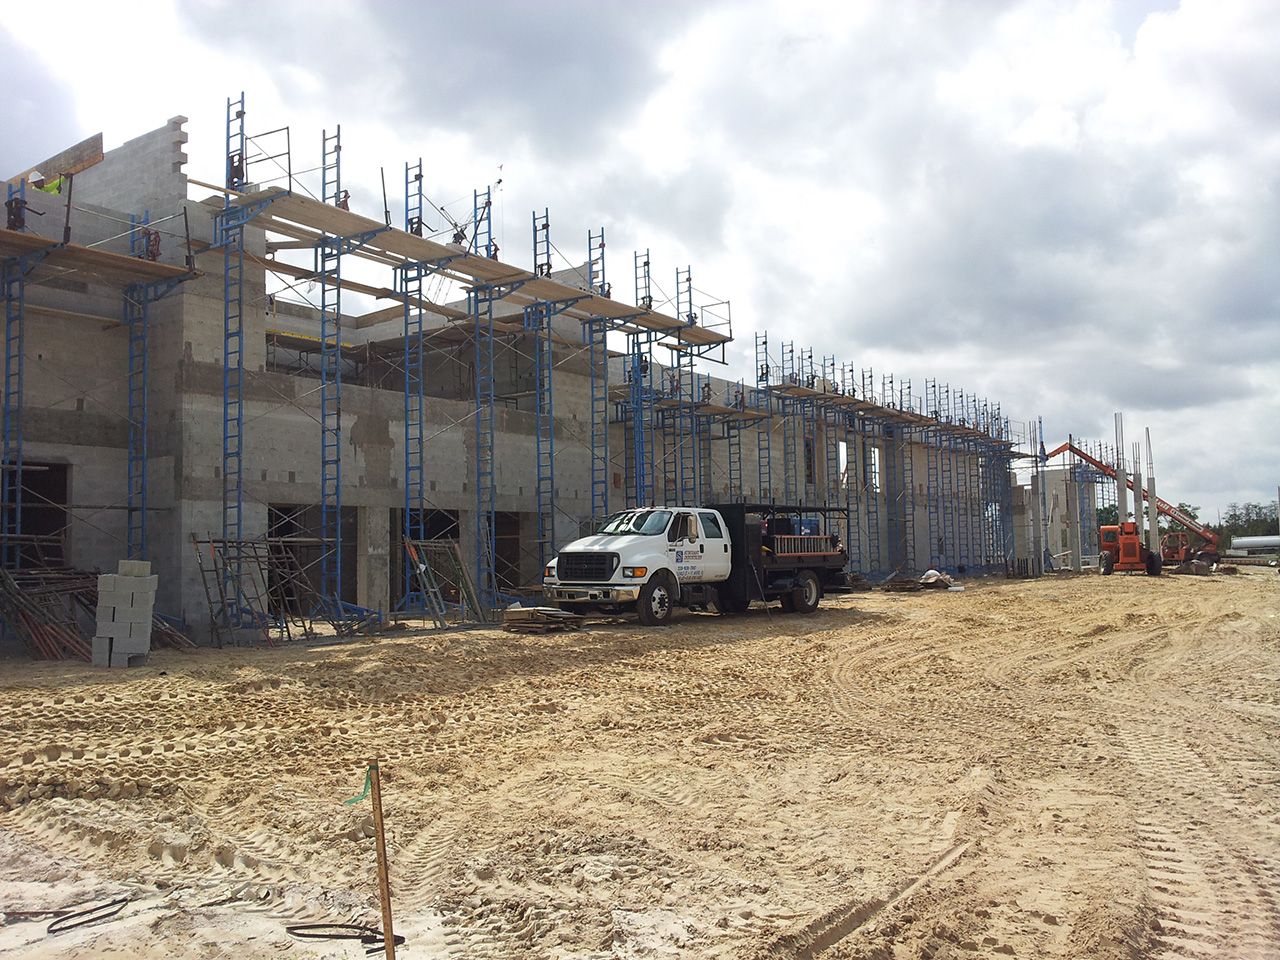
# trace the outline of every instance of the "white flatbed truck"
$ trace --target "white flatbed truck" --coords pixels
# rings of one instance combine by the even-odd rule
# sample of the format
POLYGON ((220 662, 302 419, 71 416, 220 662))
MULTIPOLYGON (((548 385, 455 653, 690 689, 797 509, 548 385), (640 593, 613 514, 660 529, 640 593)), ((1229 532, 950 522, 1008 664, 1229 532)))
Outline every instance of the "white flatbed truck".
POLYGON ((803 518, 822 512, 808 508, 770 504, 727 503, 696 507, 648 507, 632 509, 610 517, 596 534, 570 543, 544 568, 543 596, 565 610, 636 613, 644 625, 665 625, 676 605, 736 614, 745 611, 753 600, 779 602, 784 611, 808 613, 816 610, 827 587, 846 585, 848 554, 836 534, 801 532, 803 518))

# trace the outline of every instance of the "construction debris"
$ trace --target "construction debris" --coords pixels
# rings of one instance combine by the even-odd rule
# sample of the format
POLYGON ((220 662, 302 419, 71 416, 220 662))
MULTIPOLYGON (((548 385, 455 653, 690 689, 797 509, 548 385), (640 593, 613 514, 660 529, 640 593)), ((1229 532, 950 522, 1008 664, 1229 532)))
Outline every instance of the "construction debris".
POLYGON ((21 639, 34 659, 91 659, 92 651, 79 626, 78 617, 82 611, 90 615, 96 607, 96 576, 72 571, 18 571, 12 574, 8 570, 0 569, 0 613, 8 627, 21 639))
POLYGON ((947 575, 935 569, 928 569, 919 579, 919 583, 922 589, 947 589, 954 586, 954 581, 947 575))
POLYGON ((896 574, 883 583, 883 589, 888 592, 914 592, 921 589, 921 583, 915 579, 906 577, 896 574))
MULTIPOLYGON (((93 659, 92 637, 96 627, 99 602, 98 573, 67 567, 37 568, 15 571, 0 570, 0 616, 35 659, 79 659, 90 663, 93 659)), ((192 648, 196 645, 180 631, 178 626, 152 611, 151 618, 150 645, 177 648, 192 648)))
POLYGON ((585 616, 551 607, 510 607, 504 613, 505 629, 509 632, 544 634, 551 631, 575 631, 581 629, 585 620, 585 616))

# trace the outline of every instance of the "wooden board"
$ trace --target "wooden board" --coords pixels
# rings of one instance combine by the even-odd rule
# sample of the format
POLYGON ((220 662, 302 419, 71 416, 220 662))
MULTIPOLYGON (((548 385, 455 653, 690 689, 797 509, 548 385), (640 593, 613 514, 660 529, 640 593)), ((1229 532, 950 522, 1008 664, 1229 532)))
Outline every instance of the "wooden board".
POLYGON ((0 229, 0 257, 22 257, 41 251, 47 251, 46 255, 28 276, 33 281, 61 277, 122 289, 136 282, 149 283, 186 276, 186 268, 72 244, 63 245, 38 235, 0 229))
POLYGON ((28 177, 31 172, 38 171, 44 178, 52 180, 60 176, 74 175, 102 161, 103 157, 103 134, 98 133, 32 167, 7 181, 15 186, 20 180, 28 177))

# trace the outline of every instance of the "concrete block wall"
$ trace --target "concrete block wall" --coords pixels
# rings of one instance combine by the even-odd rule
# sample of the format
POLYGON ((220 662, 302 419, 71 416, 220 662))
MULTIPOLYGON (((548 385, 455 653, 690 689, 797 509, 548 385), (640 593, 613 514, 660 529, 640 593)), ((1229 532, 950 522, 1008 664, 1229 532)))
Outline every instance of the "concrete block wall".
MULTIPOLYGON (((221 535, 223 476, 223 253, 215 249, 199 255, 197 266, 205 274, 151 307, 149 448, 150 558, 174 573, 158 585, 160 609, 207 622, 207 604, 190 538, 221 535)), ((29 335, 28 397, 28 457, 70 463, 73 504, 123 505, 126 479, 126 338, 119 326, 47 316, 29 335)), ((258 537, 267 531, 267 504, 319 504, 321 475, 318 379, 268 371, 266 336, 273 323, 311 335, 318 333, 315 311, 282 303, 268 315, 265 271, 246 263, 244 290, 245 423, 243 536, 258 537)), ((358 520, 349 533, 357 547, 361 603, 385 607, 392 525, 403 504, 403 394, 398 388, 380 389, 347 382, 343 387, 343 505, 356 508, 358 520)), ((217 203, 187 201, 182 119, 111 150, 102 163, 76 178, 75 203, 91 211, 72 225, 86 237, 114 232, 130 213, 150 208, 153 220, 187 206, 193 237, 209 239, 217 203)), ((427 355, 427 498, 433 508, 458 512, 464 556, 474 555, 474 347, 465 343, 427 355)), ((559 337, 555 369, 557 540, 571 539, 591 513, 590 372, 580 323, 561 317, 553 325, 559 337)), ((495 410, 496 509, 521 515, 522 539, 536 540, 536 455, 533 338, 525 335, 499 346, 496 370, 500 393, 526 391, 513 408, 495 410)), ((72 528, 73 563, 108 569, 123 553, 125 513, 116 508, 78 517, 72 528)), ((43 286, 31 296, 33 311, 43 306, 108 318, 122 316, 119 293, 66 283, 43 286)), ((925 452, 912 449, 916 497, 906 499, 915 521, 915 557, 929 557, 925 452)), ((609 491, 613 509, 626 505, 624 425, 612 424, 610 430, 609 491)), ((749 500, 760 497, 754 427, 742 430, 743 491, 749 500)), ((397 318, 363 328, 353 317, 344 326, 344 341, 395 340, 403 326, 397 318)), ((773 454, 772 497, 782 497, 784 470, 804 468, 783 462, 782 425, 770 422, 773 454)), ((713 489, 728 494, 727 441, 711 441, 713 489)), ((819 425, 814 486, 806 490, 802 471, 795 486, 812 498, 823 499, 826 463, 819 425)), ((887 558, 889 492, 880 485, 879 531, 869 531, 860 517, 861 537, 877 536, 887 558)), ((249 226, 244 237, 250 253, 265 253, 264 232, 249 226)), ((714 379, 712 397, 730 403, 736 383, 714 379)), ((522 573, 530 583, 539 576, 532 550, 525 550, 522 573)), ((53 224, 63 198, 38 194, 53 224)), ((610 382, 622 383, 622 361, 610 361, 610 382)), ((181 252, 166 241, 164 259, 181 263, 181 252)), ((657 462, 657 490, 664 490, 664 468, 657 462)), ((854 443, 851 458, 857 470, 861 444, 854 443)), ((885 442, 874 438, 883 468, 885 442)))
POLYGON ((103 161, 75 176, 74 201, 99 204, 130 213, 140 214, 149 209, 152 222, 179 211, 185 201, 187 180, 182 168, 186 161, 185 145, 188 138, 183 126, 187 118, 177 115, 161 128, 148 132, 104 153, 103 161))

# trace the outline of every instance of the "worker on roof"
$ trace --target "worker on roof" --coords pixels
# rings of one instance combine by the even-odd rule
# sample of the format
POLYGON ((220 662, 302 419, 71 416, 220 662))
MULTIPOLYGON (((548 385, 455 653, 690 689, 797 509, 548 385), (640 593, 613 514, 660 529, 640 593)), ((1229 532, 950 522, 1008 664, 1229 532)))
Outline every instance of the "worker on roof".
POLYGON ((51 179, 44 178, 37 173, 34 173, 30 182, 34 188, 49 193, 60 194, 61 190, 66 178, 61 176, 51 179))

